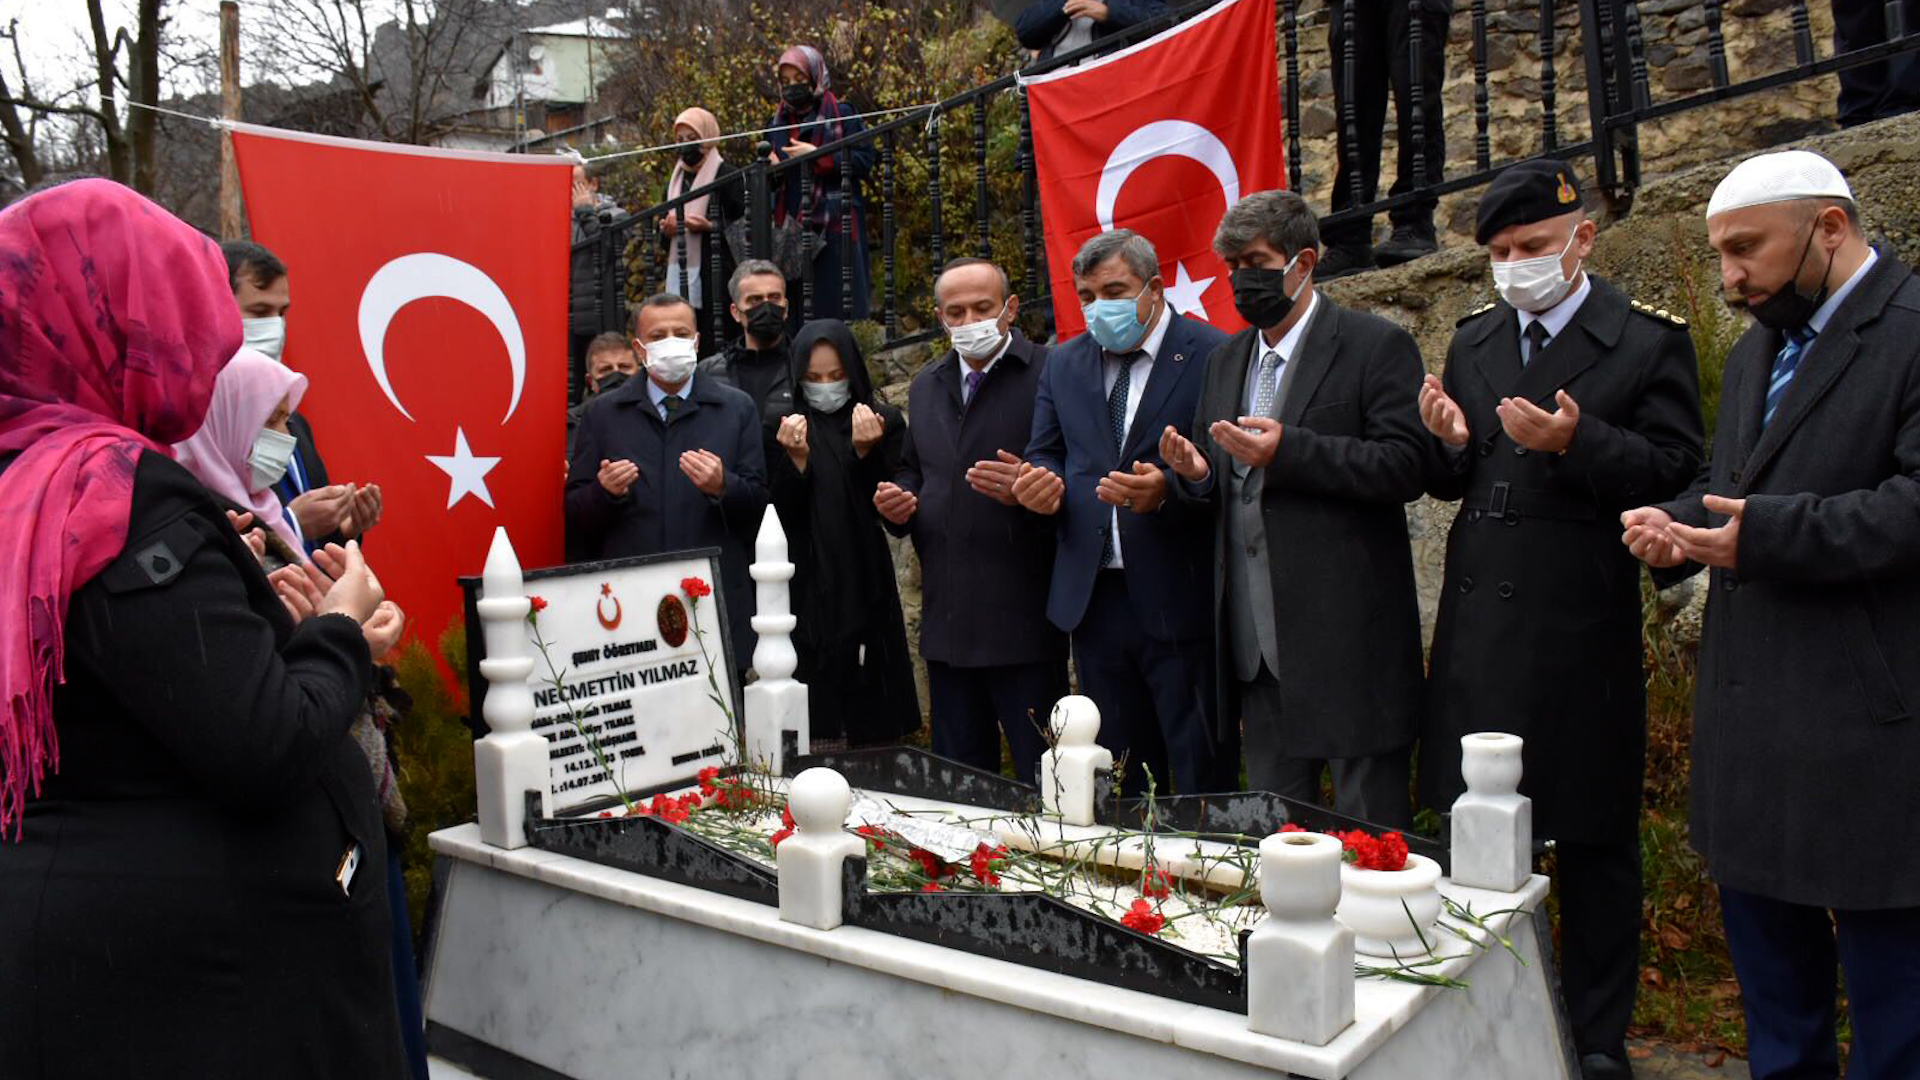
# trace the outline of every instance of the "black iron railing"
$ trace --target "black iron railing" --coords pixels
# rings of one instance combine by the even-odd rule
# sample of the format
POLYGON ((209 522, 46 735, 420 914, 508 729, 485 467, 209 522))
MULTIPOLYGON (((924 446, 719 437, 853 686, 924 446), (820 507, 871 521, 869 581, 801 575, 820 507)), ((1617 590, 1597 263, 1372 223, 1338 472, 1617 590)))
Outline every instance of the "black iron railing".
MULTIPOLYGON (((995 257, 1007 270, 1031 315, 1049 300, 1029 112, 1016 76, 1010 74, 933 105, 881 122, 831 144, 772 163, 762 142, 742 170, 639 211, 580 244, 592 248, 599 318, 604 330, 623 327, 630 274, 638 273, 649 291, 664 283, 667 266, 678 266, 680 283, 688 281, 688 244, 659 225, 670 214, 683 221, 685 204, 737 183, 745 190, 744 257, 768 257, 773 247, 773 193, 787 182, 801 185, 801 206, 810 206, 815 160, 836 154, 843 208, 832 236, 805 231, 807 273, 789 285, 790 301, 811 317, 825 290, 838 290, 841 310, 854 310, 854 205, 866 238, 877 232, 878 249, 870 254, 873 314, 887 349, 931 340, 938 332, 928 301, 931 271, 956 254, 995 257), (995 199, 990 162, 992 133, 1016 130, 1017 207, 995 199), (839 280, 815 281, 812 256, 827 242, 840 245, 839 280), (851 174, 849 149, 865 145, 877 149, 877 173, 859 184, 851 174), (901 192, 901 174, 915 159, 925 175, 924 190, 901 192), (908 236, 903 208, 920 206, 928 213, 922 234, 908 236), (971 207, 965 224, 954 230, 949 219, 971 180, 971 207), (992 114, 1009 97, 1015 114, 998 130, 992 114), (971 156, 972 174, 953 175, 942 165, 971 156), (880 213, 872 215, 863 192, 877 192, 880 213), (901 280, 910 265, 923 271, 912 284, 901 280)), ((1638 0, 1538 0, 1537 32, 1490 29, 1486 0, 1470 0, 1467 46, 1472 72, 1473 170, 1361 205, 1360 169, 1349 167, 1351 208, 1322 218, 1325 227, 1485 184, 1506 167, 1535 158, 1590 159, 1593 184, 1615 214, 1626 214, 1641 177, 1640 124, 1920 49, 1920 33, 1908 34, 1898 0, 1886 3, 1887 42, 1824 58, 1817 57, 1805 0, 1788 0, 1795 64, 1735 83, 1730 79, 1721 0, 1703 0, 1710 87, 1656 102, 1651 95, 1638 0), (1494 161, 1488 40, 1503 31, 1525 42, 1539 66, 1538 152, 1528 157, 1494 161), (1584 139, 1567 141, 1560 126, 1556 8, 1565 2, 1577 5, 1589 131, 1584 139)), ((1289 186, 1301 189, 1305 156, 1300 128, 1302 0, 1276 0, 1289 186)), ((1202 1, 1027 69, 1029 75, 1079 62, 1148 37, 1210 6, 1202 1)), ((714 327, 728 326, 721 220, 705 247, 702 306, 714 327)), ((1330 18, 1344 20, 1347 84, 1339 117, 1349 155, 1357 152, 1351 6, 1344 0, 1331 0, 1330 18)), ((1409 67, 1418 80, 1422 0, 1408 0, 1413 28, 1409 67)), ((1440 121, 1416 107, 1410 123, 1414 147, 1423 147, 1424 125, 1440 121)), ((1426 161, 1415 157, 1414 177, 1426 176, 1426 161)))

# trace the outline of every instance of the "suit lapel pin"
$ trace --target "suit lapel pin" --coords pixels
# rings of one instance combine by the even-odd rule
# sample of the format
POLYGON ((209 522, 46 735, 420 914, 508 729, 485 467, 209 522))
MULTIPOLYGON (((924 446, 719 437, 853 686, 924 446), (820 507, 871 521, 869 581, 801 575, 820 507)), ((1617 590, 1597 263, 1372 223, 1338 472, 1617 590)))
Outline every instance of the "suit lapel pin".
POLYGON ((1184 354, 1176 353, 1173 358, 1176 363, 1180 362, 1184 360, 1184 354))

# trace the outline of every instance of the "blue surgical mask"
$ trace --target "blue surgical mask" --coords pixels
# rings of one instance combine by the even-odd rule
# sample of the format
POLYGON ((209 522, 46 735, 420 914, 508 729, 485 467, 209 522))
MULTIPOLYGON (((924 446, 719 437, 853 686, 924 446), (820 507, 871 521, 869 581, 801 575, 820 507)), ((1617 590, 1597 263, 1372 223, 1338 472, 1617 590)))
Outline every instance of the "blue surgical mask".
POLYGON ((1090 334, 1106 350, 1117 353, 1130 350, 1138 346, 1147 333, 1147 326, 1140 321, 1137 314, 1137 301, 1144 292, 1144 287, 1142 293, 1129 298, 1105 298, 1097 299, 1083 306, 1083 315, 1090 334))

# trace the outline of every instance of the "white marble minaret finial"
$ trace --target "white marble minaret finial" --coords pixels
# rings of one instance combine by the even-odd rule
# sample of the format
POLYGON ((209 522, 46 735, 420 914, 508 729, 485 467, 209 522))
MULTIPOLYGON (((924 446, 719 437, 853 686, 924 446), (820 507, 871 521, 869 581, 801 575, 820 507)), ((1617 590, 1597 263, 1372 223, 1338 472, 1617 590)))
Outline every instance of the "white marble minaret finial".
POLYGON ((843 864, 846 858, 862 855, 866 847, 861 839, 843 831, 852 795, 847 781, 837 772, 826 767, 807 768, 791 781, 787 807, 795 823, 795 832, 775 848, 779 899, 778 908, 780 919, 823 930, 833 929, 843 923, 843 864))
POLYGON ((548 741, 531 730, 535 705, 528 681, 535 664, 529 650, 526 622, 532 604, 525 594, 521 568, 503 526, 497 529, 482 574, 482 597, 476 603, 486 645, 486 657, 478 666, 488 685, 482 714, 491 732, 475 744, 475 779, 482 840, 490 845, 509 849, 525 846, 526 790, 539 791, 543 815, 550 781, 548 741))
POLYGON ((752 663, 760 678, 744 690, 744 727, 746 751, 751 760, 764 761, 775 775, 783 772, 782 732, 796 732, 798 754, 810 753, 810 730, 806 686, 791 678, 797 666, 797 655, 791 636, 798 622, 791 610, 790 582, 796 570, 788 558, 788 542, 776 509, 769 505, 755 543, 755 560, 748 570, 756 585, 756 608, 750 624, 758 636, 752 663))
POLYGON ((1532 867, 1531 799, 1516 792, 1522 773, 1523 739, 1510 733, 1484 732, 1462 736, 1462 774, 1468 788, 1454 803, 1451 815, 1451 880, 1457 884, 1508 892, 1517 890, 1530 878, 1532 867))
POLYGON ((1087 697, 1075 695, 1059 699, 1050 715, 1049 723, 1055 745, 1041 756, 1039 781, 1044 812, 1058 816, 1064 824, 1086 826, 1094 824, 1096 771, 1113 767, 1112 753, 1095 742, 1100 726, 1099 708, 1087 697))
POLYGON ((1343 843, 1333 836, 1312 832, 1284 832, 1268 836, 1260 843, 1260 889, 1270 915, 1253 930, 1247 941, 1248 1026, 1254 1032, 1318 1046, 1327 1044, 1353 1021, 1355 993, 1353 931, 1334 919, 1334 910, 1341 896, 1343 843))

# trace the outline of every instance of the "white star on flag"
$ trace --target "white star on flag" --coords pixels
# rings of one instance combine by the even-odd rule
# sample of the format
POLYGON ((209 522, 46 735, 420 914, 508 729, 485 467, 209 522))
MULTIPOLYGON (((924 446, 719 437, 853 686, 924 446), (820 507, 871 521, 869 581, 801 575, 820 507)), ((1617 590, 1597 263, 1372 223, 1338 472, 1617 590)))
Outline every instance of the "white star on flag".
POLYGON ((494 504, 484 478, 502 459, 471 454, 463 429, 457 427, 455 447, 451 456, 439 456, 427 455, 427 460, 448 475, 451 479, 447 505, 449 511, 469 494, 474 495, 491 508, 494 504))
POLYGON ((1202 301, 1203 294, 1217 278, 1211 277, 1192 279, 1183 263, 1178 263, 1175 284, 1166 287, 1166 295, 1169 305, 1182 315, 1192 315, 1204 321, 1209 317, 1202 301))

